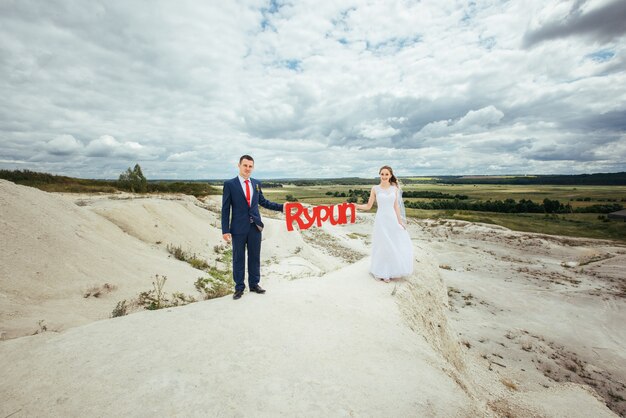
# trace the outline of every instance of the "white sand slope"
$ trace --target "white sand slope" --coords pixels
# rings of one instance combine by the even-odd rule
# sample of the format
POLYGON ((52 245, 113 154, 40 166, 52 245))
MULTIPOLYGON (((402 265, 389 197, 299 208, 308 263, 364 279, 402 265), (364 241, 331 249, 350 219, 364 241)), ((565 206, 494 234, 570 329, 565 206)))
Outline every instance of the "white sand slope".
POLYGON ((388 287, 382 287, 368 280, 365 261, 316 280, 311 279, 272 285, 265 295, 247 294, 237 304, 229 298, 198 303, 181 308, 136 314, 70 330, 60 335, 49 334, 5 342, 0 347, 0 355, 4 377, 0 389, 4 397, 1 412, 7 414, 18 410, 25 415, 53 414, 60 416, 148 416, 156 414, 167 416, 413 416, 417 415, 460 416, 473 415, 472 403, 462 391, 440 368, 440 361, 421 337, 405 326, 388 287), (8 382, 29 382, 27 392, 22 385, 16 386, 8 382), (50 380, 31 378, 39 375, 52 376, 50 380))
MULTIPOLYGON (((135 297, 139 292, 150 290, 156 274, 167 276, 166 291, 194 293, 193 281, 205 273, 170 257, 163 249, 134 238, 106 219, 94 213, 86 207, 80 207, 63 197, 0 180, 0 229, 2 238, 0 245, 0 338, 5 339, 32 333, 39 329, 38 323, 41 319, 49 330, 62 330, 68 327, 108 317, 119 300, 135 297), (83 298, 85 291, 94 286, 101 286, 106 283, 115 285, 114 291, 99 298, 83 298)), ((197 235, 209 234, 199 229, 197 235)))
MULTIPOLYGON (((0 347, 0 365, 3 370, 1 414, 18 412, 17 416, 49 415, 58 416, 281 416, 496 416, 481 394, 481 386, 463 387, 473 383, 471 373, 457 370, 441 356, 450 349, 460 355, 452 340, 441 353, 428 340, 408 327, 391 292, 393 288, 368 279, 367 259, 318 279, 305 279, 290 283, 275 282, 265 295, 247 294, 237 303, 228 298, 198 303, 179 308, 139 313, 72 329, 60 334, 49 333, 4 342, 0 347)), ((582 388, 565 386, 556 391, 541 394, 546 405, 561 399, 558 409, 562 416, 577 416, 576 407, 583 407, 588 416, 612 416, 601 403, 582 388)), ((555 409, 533 404, 522 407, 501 396, 496 407, 529 412, 544 413, 555 409)), ((431 308, 433 322, 441 318, 435 303, 431 308)), ((422 330, 421 321, 415 320, 416 330, 422 330)))
MULTIPOLYGON (((605 404, 607 391, 597 393, 583 380, 546 378, 546 363, 556 372, 563 353, 585 353, 584 338, 597 337, 609 354, 596 362, 589 358, 576 364, 582 373, 607 373, 607 379, 595 379, 620 393, 621 369, 609 365, 625 356, 621 338, 612 322, 596 331, 580 334, 553 326, 537 312, 525 312, 526 306, 544 306, 547 316, 572 309, 572 292, 564 294, 518 270, 517 258, 543 262, 551 275, 575 254, 586 257, 596 248, 617 254, 620 248, 588 241, 585 248, 481 225, 452 226, 447 223, 411 223, 416 258, 414 276, 389 284, 375 281, 368 275, 372 214, 360 214, 357 224, 287 233, 282 215, 266 214, 262 261, 264 295, 246 293, 239 302, 227 297, 159 311, 143 311, 119 318, 105 319, 116 301, 148 289, 151 276, 157 273, 179 278, 168 290, 187 289, 203 273, 169 257, 163 246, 172 243, 214 257, 212 247, 219 244, 217 199, 199 202, 187 197, 164 197, 113 199, 109 196, 58 196, 0 181, 1 232, 10 239, 2 241, 0 330, 14 338, 38 317, 60 325, 61 331, 0 341, 0 416, 385 416, 464 417, 473 416, 548 417, 615 417, 605 404), (82 298, 83 287, 118 276, 117 290, 101 299, 82 298), (523 244, 526 239, 548 247, 536 250, 523 244), (539 282, 542 292, 530 286, 539 282)), ((598 276, 585 276, 584 291, 600 291, 592 284, 619 270, 620 262, 607 257, 605 266, 593 265, 598 276)), ((592 302, 585 309, 590 316, 576 319, 583 326, 597 327, 604 312, 592 302)), ((618 314, 624 303, 614 297, 609 302, 618 314)), ((612 291, 611 282, 601 292, 612 291)))
POLYGON ((196 204, 197 200, 190 196, 175 196, 175 198, 159 197, 152 198, 120 200, 116 199, 81 200, 86 203, 88 208, 112 222, 130 235, 148 244, 164 247, 168 245, 180 247, 190 253, 194 253, 201 257, 214 245, 221 240, 221 233, 218 228, 219 217, 214 213, 200 207, 196 204))

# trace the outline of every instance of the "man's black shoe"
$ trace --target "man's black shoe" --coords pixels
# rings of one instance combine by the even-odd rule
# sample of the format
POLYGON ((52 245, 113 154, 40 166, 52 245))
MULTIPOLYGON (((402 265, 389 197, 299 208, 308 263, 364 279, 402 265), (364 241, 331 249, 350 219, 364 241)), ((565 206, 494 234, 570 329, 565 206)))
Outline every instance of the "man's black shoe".
POLYGON ((264 289, 263 289, 258 285, 251 287, 250 290, 252 292, 259 293, 257 294, 262 294, 266 292, 264 289))
POLYGON ((243 290, 237 290, 233 295, 233 299, 235 299, 236 300, 241 298, 244 292, 243 290))

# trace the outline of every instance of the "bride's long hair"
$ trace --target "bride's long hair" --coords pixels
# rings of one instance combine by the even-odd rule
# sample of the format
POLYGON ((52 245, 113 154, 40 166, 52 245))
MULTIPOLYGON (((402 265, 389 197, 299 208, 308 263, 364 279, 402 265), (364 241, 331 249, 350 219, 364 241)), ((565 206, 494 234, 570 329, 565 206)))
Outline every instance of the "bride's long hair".
POLYGON ((399 187, 399 183, 393 172, 393 170, 390 166, 384 165, 386 166, 382 166, 379 170, 379 175, 380 175, 383 169, 387 169, 390 172, 391 176, 389 180, 390 185, 394 185, 394 183, 396 187, 399 187))

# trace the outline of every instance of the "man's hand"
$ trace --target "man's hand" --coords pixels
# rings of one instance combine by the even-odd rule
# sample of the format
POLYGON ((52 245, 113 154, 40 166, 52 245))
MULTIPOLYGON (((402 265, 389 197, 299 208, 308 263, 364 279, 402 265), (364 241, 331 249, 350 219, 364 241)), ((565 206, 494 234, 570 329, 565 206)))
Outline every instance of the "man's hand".
POLYGON ((228 242, 230 243, 232 239, 232 237, 230 233, 225 233, 227 234, 223 234, 223 239, 228 242))

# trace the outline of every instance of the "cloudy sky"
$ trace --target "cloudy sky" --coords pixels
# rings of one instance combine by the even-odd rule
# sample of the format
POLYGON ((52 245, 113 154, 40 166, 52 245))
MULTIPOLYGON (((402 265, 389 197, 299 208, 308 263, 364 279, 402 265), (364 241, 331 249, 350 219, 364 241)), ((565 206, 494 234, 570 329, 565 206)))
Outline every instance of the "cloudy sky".
POLYGON ((115 178, 126 168, 139 162, 148 178, 226 178, 235 174, 239 155, 247 153, 255 157, 258 178, 376 176, 379 165, 390 164, 399 175, 626 172, 626 1, 622 0, 454 0, 394 1, 340 0, 116 1, 0 0, 0 168, 36 170, 89 178, 115 178))

